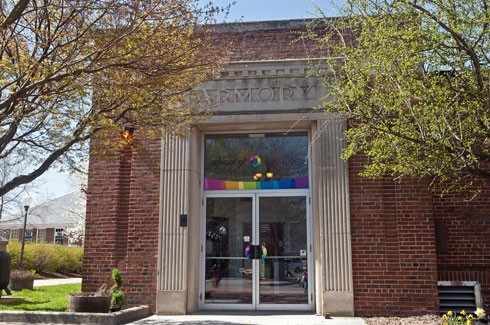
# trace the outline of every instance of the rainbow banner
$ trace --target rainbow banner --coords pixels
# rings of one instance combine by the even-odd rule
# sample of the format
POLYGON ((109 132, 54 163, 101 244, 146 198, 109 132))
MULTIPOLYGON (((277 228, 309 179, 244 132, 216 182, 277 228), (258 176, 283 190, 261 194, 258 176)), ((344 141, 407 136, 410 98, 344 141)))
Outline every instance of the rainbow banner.
POLYGON ((304 176, 296 178, 282 180, 260 181, 228 181, 216 179, 206 178, 204 180, 204 190, 249 190, 272 189, 292 189, 309 188, 309 181, 308 176, 304 176))

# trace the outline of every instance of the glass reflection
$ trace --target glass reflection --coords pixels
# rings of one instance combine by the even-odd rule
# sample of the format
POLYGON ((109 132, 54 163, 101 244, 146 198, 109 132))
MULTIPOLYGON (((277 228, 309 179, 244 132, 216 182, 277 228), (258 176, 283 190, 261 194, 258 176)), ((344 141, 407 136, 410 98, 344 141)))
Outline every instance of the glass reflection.
POLYGON ((260 289, 259 303, 290 304, 308 304, 307 255, 306 204, 306 197, 261 197, 259 202, 260 226, 260 242, 267 246, 268 256, 261 264, 260 289))
POLYGON ((308 304, 307 232, 306 205, 307 198, 303 196, 293 197, 271 197, 259 196, 255 202, 259 204, 257 217, 258 224, 255 224, 257 238, 253 238, 253 201, 251 197, 237 197, 207 198, 206 204, 205 287, 204 303, 211 304, 300 304, 308 304), (253 291, 255 279, 259 289, 258 293, 253 291), (252 260, 254 254, 258 259, 252 260))
POLYGON ((244 251, 252 235, 252 198, 208 198, 206 208, 206 263, 205 302, 212 304, 252 304, 252 272, 251 261, 245 258, 244 251))
POLYGON ((245 134, 207 135, 205 139, 205 178, 229 181, 267 181, 292 179, 308 176, 308 141, 306 132, 291 132, 289 133, 245 134))

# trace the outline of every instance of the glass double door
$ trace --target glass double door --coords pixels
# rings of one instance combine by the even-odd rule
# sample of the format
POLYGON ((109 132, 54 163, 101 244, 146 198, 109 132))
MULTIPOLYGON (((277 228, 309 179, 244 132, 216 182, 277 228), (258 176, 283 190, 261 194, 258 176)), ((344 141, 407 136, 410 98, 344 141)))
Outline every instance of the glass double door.
POLYGON ((309 239, 308 194, 296 193, 259 193, 246 195, 242 194, 221 196, 205 195, 205 230, 203 248, 203 274, 201 304, 202 309, 291 310, 311 310, 313 306, 311 287, 312 278, 309 274, 309 257, 312 253, 309 239))

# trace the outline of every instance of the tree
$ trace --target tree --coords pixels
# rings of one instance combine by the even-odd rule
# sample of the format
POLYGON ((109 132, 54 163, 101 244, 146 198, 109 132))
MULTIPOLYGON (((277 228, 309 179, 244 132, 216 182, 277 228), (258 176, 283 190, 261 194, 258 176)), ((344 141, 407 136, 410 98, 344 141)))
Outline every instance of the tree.
MULTIPOLYGON (((17 187, 17 188, 0 197, 0 224, 4 216, 12 215, 12 214, 24 211, 24 207, 21 206, 21 198, 29 192, 34 190, 39 183, 35 181, 23 186, 17 187)), ((25 162, 20 159, 14 159, 15 157, 11 156, 7 158, 0 160, 0 187, 14 176, 25 171, 27 167, 25 162)))
POLYGON ((73 187, 76 188, 75 195, 76 200, 73 200, 71 207, 65 210, 65 214, 67 218, 75 220, 75 224, 65 229, 65 234, 68 239, 69 244, 83 245, 85 236, 85 224, 86 218, 85 218, 87 179, 87 173, 77 173, 72 177, 73 187))
POLYGON ((325 78, 330 98, 336 99, 324 103, 324 110, 337 113, 349 120, 349 128, 345 135, 348 145, 342 156, 347 159, 362 151, 369 159, 362 175, 372 177, 391 175, 395 177, 429 177, 434 181, 446 183, 449 189, 461 189, 473 183, 481 185, 490 180, 490 36, 490 13, 487 1, 475 0, 388 0, 382 1, 360 0, 348 0, 343 9, 343 19, 321 19, 328 32, 323 34, 312 32, 309 36, 318 39, 322 45, 329 49, 331 57, 327 60, 334 72, 325 78))
POLYGON ((12 155, 29 162, 32 168, 26 173, 21 173, 0 185, 0 197, 24 184, 31 182, 48 170, 57 161, 76 168, 86 149, 88 139, 97 134, 100 139, 118 139, 125 125, 151 132, 161 132, 162 127, 177 133, 201 114, 199 107, 186 106, 182 98, 185 92, 210 76, 219 62, 211 40, 211 32, 202 27, 220 9, 209 5, 200 10, 196 0, 120 0, 116 1, 84 0, 22 0, 16 1, 0 0, 0 161, 12 155))

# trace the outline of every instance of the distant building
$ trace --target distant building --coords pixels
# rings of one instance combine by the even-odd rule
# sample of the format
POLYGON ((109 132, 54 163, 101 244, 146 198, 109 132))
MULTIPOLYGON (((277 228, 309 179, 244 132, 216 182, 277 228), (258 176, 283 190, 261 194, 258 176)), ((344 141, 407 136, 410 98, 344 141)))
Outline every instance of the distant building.
MULTIPOLYGON (((71 193, 28 209, 28 213, 26 231, 26 241, 62 244, 66 245, 70 244, 75 245, 82 245, 81 240, 73 240, 67 236, 67 230, 72 229, 85 220, 85 199, 76 193, 71 193)), ((23 232, 24 214, 13 214, 0 220, 0 234, 5 238, 9 240, 22 240, 23 232)))

